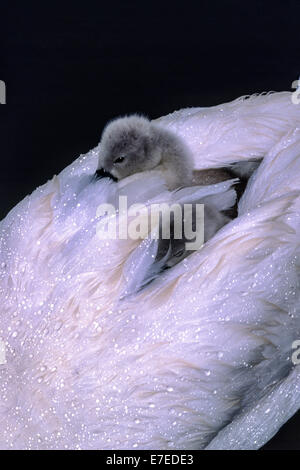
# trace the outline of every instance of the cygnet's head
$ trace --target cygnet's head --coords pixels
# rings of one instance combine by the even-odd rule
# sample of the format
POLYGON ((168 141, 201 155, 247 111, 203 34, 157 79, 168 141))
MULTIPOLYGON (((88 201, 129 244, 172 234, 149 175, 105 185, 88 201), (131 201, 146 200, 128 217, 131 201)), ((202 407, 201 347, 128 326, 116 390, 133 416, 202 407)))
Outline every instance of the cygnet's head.
POLYGON ((170 189, 177 188, 188 184, 192 180, 193 161, 189 151, 182 140, 175 134, 163 127, 150 121, 144 117, 136 115, 119 118, 108 124, 104 130, 100 141, 98 169, 96 173, 99 177, 104 176, 108 176, 114 180, 118 181, 133 174, 150 170, 158 169, 164 172, 166 183, 170 189))
POLYGON ((162 150, 158 143, 156 132, 154 127, 148 119, 137 115, 133 115, 128 117, 118 118, 107 125, 103 132, 100 144, 98 171, 99 176, 110 176, 115 180, 119 180, 136 173, 152 169, 159 165, 162 155, 162 150))

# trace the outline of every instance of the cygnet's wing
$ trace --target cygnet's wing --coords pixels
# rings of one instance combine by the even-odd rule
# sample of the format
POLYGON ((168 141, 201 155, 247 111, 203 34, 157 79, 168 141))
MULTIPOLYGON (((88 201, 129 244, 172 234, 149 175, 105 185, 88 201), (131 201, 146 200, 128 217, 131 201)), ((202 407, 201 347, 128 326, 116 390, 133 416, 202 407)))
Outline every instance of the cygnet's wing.
POLYGON ((262 158, 278 141, 284 135, 293 128, 300 125, 300 107, 292 103, 292 93, 287 92, 242 97, 232 102, 208 108, 194 108, 181 110, 160 118, 156 122, 170 129, 183 138, 192 151, 196 168, 201 169, 224 166, 231 163, 239 161, 262 158))

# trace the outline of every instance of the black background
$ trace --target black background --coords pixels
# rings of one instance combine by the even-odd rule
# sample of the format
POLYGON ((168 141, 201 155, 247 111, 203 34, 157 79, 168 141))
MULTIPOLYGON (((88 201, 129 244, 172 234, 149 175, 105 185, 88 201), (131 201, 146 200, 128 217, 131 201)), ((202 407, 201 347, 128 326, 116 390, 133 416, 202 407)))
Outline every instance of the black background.
MULTIPOLYGON (((0 106, 0 220, 22 198, 73 161, 80 153, 84 153, 98 144, 103 126, 108 120, 116 116, 133 112, 140 112, 154 118, 186 106, 208 106, 231 100, 241 95, 255 92, 290 90, 292 82, 300 75, 300 0, 270 1, 142 1, 107 1, 93 2, 85 1, 61 2, 0 2, 0 79, 7 83, 7 104, 0 106)), ((300 415, 292 419, 265 448, 269 449, 300 449, 300 415)))

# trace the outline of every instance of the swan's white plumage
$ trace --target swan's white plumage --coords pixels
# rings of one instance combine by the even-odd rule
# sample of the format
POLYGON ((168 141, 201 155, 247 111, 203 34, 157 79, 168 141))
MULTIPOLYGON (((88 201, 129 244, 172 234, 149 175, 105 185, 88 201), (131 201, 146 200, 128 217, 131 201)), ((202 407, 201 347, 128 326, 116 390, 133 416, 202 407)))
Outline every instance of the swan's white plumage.
MULTIPOLYGON (((252 157, 265 157, 263 163, 253 177, 240 203, 240 216, 222 229, 200 250, 157 279, 142 291, 120 299, 130 283, 131 290, 137 275, 128 265, 137 248, 148 263, 146 242, 138 248, 139 242, 126 240, 102 241, 96 236, 96 208, 103 201, 114 201, 117 195, 115 186, 104 180, 91 184, 91 177, 97 165, 97 149, 80 158, 59 175, 21 202, 1 223, 1 296, 0 337, 7 342, 7 364, 0 366, 0 448, 85 448, 128 449, 253 448, 261 447, 300 406, 299 371, 291 362, 292 342, 300 337, 299 302, 299 218, 300 206, 299 173, 300 157, 299 108, 290 101, 291 93, 279 93, 242 100, 208 109, 183 110, 160 120, 162 124, 171 126, 193 147, 199 169, 252 157)), ((151 175, 127 183, 121 190, 136 202, 171 198, 159 177, 151 175)))
POLYGON ((227 165, 233 162, 247 160, 251 158, 261 158, 283 136, 291 129, 300 125, 299 107, 292 103, 292 94, 288 92, 280 92, 239 98, 231 102, 208 108, 187 108, 163 117, 156 121, 174 131, 186 141, 193 153, 196 168, 201 169, 210 168, 222 164, 227 165))

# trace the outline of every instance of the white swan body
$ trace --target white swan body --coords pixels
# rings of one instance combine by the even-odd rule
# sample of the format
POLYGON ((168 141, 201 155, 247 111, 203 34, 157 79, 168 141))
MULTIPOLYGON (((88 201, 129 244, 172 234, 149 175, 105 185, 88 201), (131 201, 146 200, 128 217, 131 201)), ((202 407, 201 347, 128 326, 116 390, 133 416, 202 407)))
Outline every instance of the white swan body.
POLYGON ((299 107, 292 102, 292 92, 281 92, 239 98, 231 102, 207 108, 187 108, 157 119, 158 123, 175 132, 185 140, 193 154, 196 169, 203 169, 217 167, 221 164, 228 165, 234 162, 262 158, 274 144, 291 129, 298 126, 300 122, 299 107))
MULTIPOLYGON (((102 202, 115 200, 117 188, 106 180, 91 184, 91 178, 97 166, 97 148, 80 158, 58 176, 23 200, 1 223, 0 339, 6 342, 6 364, 0 365, 0 448, 56 449, 60 448, 117 449, 259 448, 300 407, 299 366, 294 366, 291 359, 293 341, 300 338, 299 295, 300 134, 298 129, 300 109, 290 101, 291 93, 254 97, 213 108, 182 111, 159 120, 184 137, 194 150, 199 169, 249 158, 264 157, 263 163, 254 175, 240 203, 239 217, 223 228, 200 250, 136 293, 136 278, 149 265, 152 254, 149 243, 129 240, 102 241, 96 235, 96 208, 102 202), (136 252, 142 261, 137 275, 132 260, 136 252), (123 297, 128 285, 134 294, 123 297)), ((130 182, 123 190, 138 202, 171 197, 160 178, 145 176, 130 182)), ((228 193, 230 187, 218 186, 210 190, 228 193)))

